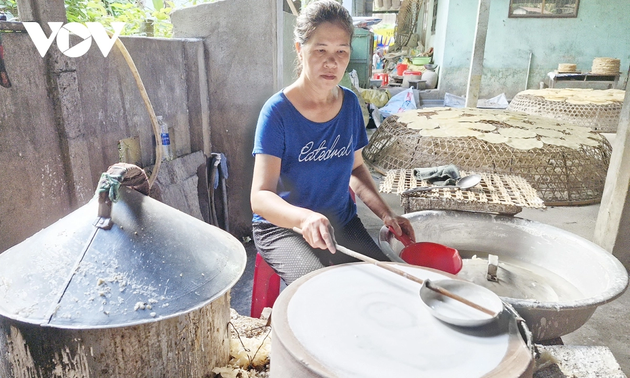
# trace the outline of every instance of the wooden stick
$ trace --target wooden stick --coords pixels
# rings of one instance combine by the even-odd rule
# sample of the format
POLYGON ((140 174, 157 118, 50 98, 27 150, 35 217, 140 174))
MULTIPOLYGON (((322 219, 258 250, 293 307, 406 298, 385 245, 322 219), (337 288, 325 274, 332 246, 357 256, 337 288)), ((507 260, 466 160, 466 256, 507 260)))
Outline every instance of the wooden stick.
MULTIPOLYGON (((145 87, 135 64, 127 49, 119 38, 116 38, 115 43, 129 67, 138 87, 139 91, 149 115, 156 141, 156 145, 155 149, 156 153, 156 158, 154 167, 149 180, 149 187, 151 187, 157 178, 162 161, 162 153, 160 131, 156 115, 145 87)), ((108 33, 111 37, 113 33, 109 32, 108 33)))
POLYGON ((497 313, 467 299, 449 291, 439 286, 434 285, 430 280, 426 280, 425 286, 430 289, 440 294, 456 300, 478 310, 487 314, 494 317, 497 313))
POLYGON ((293 15, 297 16, 295 17, 299 16, 299 14, 296 9, 294 3, 293 5, 293 0, 287 0, 287 2, 292 11, 293 15))
MULTIPOLYGON (((335 244, 337 250, 347 255, 355 258, 364 262, 376 265, 378 267, 382 268, 420 284, 424 284, 424 280, 423 280, 395 267, 359 253, 337 244, 335 244)), ((431 283, 427 280, 426 287, 440 294, 458 301, 478 310, 491 316, 495 316, 496 312, 486 308, 469 300, 431 283)), ((294 226, 293 230, 302 235, 302 230, 294 226)))

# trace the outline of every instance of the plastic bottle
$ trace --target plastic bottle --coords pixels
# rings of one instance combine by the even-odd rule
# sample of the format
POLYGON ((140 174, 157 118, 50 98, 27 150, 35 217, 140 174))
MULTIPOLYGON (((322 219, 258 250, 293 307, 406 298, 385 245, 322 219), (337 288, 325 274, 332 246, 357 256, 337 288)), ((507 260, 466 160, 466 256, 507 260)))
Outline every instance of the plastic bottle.
POLYGON ((174 157, 170 141, 170 137, 167 123, 164 121, 162 116, 157 116, 158 123, 160 127, 160 133, 162 149, 163 153, 162 160, 173 160, 174 157))

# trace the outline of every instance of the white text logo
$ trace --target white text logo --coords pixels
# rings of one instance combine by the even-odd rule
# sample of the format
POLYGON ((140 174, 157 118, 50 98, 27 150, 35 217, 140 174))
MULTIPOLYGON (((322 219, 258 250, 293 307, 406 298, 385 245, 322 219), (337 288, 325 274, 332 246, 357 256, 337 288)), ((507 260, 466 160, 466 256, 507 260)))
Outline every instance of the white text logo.
POLYGON ((314 142, 312 141, 308 142, 300 151, 298 161, 302 162, 315 161, 323 161, 331 159, 335 157, 342 157, 350 155, 352 152, 352 148, 353 138, 351 137, 347 146, 339 148, 336 148, 340 138, 338 134, 330 147, 326 146, 327 141, 323 140, 318 147, 314 148, 314 142))
POLYGON ((85 54, 91 46, 92 38, 96 43, 105 58, 107 56, 125 26, 125 22, 112 22, 111 24, 115 32, 111 39, 102 24, 94 22, 88 22, 84 25, 79 23, 72 22, 65 25, 61 22, 47 22, 52 32, 48 38, 39 24, 35 22, 22 22, 39 53, 43 57, 45 56, 56 37, 58 49, 65 55, 69 57, 79 57, 85 54), (70 47, 70 33, 74 34, 84 40, 74 46, 70 47))

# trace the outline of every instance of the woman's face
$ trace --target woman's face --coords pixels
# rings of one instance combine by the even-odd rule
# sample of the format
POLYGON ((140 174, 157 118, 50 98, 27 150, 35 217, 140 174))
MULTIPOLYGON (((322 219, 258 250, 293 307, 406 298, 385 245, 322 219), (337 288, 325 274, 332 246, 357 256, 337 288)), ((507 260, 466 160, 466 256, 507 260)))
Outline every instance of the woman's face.
POLYGON ((343 76, 350 59, 351 47, 350 35, 338 25, 328 22, 319 25, 310 38, 304 45, 296 44, 297 52, 302 64, 302 71, 301 75, 309 82, 323 89, 331 89, 336 86, 341 80, 343 76))

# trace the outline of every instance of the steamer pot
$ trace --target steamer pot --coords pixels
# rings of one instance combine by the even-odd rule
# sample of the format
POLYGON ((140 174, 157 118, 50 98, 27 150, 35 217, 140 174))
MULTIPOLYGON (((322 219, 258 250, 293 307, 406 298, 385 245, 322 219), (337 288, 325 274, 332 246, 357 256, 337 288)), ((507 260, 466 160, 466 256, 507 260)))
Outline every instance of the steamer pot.
POLYGON ((244 272, 246 256, 243 245, 229 234, 127 187, 120 187, 118 201, 111 206, 112 229, 94 227, 100 205, 97 198, 21 243, 0 254, 0 377, 122 377, 209 376, 213 367, 226 365, 229 355, 229 290, 244 272))
MULTIPOLYGON (((548 225, 520 218, 481 213, 431 210, 405 214, 413 226, 417 240, 436 242, 458 249, 464 259, 464 266, 458 275, 463 276, 467 274, 466 250, 482 254, 493 254, 499 256, 499 261, 508 260, 520 263, 529 268, 541 268, 554 274, 575 287, 580 294, 565 298, 561 296, 555 301, 534 298, 528 299, 502 296, 526 321, 535 341, 549 340, 571 333, 586 323, 599 305, 612 301, 623 293, 628 285, 628 274, 625 268, 613 255, 594 243, 564 230, 548 225)), ((399 255, 403 247, 384 226, 379 235, 380 246, 388 257, 394 261, 403 262, 399 255)))

